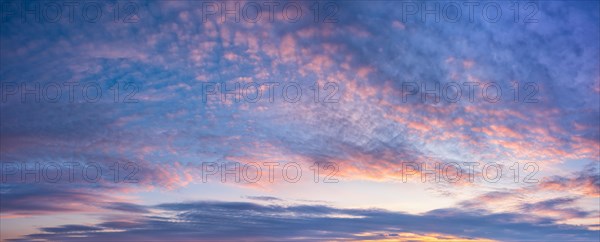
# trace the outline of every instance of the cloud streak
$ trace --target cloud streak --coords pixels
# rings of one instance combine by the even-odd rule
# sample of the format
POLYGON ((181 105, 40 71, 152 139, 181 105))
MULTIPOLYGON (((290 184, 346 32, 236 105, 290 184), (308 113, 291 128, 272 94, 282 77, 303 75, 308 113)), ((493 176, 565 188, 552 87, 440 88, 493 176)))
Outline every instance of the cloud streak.
POLYGON ((194 241, 236 240, 240 239, 252 241, 309 240, 360 240, 397 239, 399 234, 411 232, 418 235, 467 240, 473 239, 510 240, 517 237, 521 240, 569 241, 593 241, 599 236, 598 231, 589 231, 582 227, 557 224, 555 220, 544 218, 542 214, 490 213, 484 210, 468 211, 453 209, 434 210, 423 214, 414 215, 377 209, 344 209, 319 205, 262 205, 244 202, 217 202, 200 201, 196 202, 160 204, 151 208, 161 212, 149 213, 137 213, 130 217, 130 221, 107 221, 97 225, 90 226, 76 225, 42 228, 43 233, 29 235, 23 239, 74 241, 138 240, 151 241, 169 240, 194 241))

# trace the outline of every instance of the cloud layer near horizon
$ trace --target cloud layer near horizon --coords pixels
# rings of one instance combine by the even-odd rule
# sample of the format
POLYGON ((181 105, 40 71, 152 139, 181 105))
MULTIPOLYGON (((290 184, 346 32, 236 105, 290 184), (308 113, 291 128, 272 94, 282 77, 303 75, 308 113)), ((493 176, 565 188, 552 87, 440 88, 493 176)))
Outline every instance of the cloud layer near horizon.
POLYGON ((120 219, 108 220, 92 226, 76 225, 68 225, 41 228, 42 233, 28 235, 24 240, 37 239, 68 241, 163 241, 167 240, 186 241, 208 240, 215 241, 248 239, 266 241, 296 240, 303 241, 325 240, 332 241, 392 239, 393 240, 422 239, 428 236, 442 240, 484 240, 480 237, 497 240, 512 240, 516 237, 520 240, 551 241, 575 241, 592 240, 597 237, 597 232, 588 230, 584 227, 560 225, 555 220, 536 215, 526 215, 515 213, 493 213, 483 210, 440 209, 417 215, 408 214, 377 209, 342 209, 319 205, 264 205, 247 202, 216 202, 200 201, 196 202, 162 204, 149 207, 145 207, 132 204, 114 204, 110 208, 127 212, 127 216, 120 219))

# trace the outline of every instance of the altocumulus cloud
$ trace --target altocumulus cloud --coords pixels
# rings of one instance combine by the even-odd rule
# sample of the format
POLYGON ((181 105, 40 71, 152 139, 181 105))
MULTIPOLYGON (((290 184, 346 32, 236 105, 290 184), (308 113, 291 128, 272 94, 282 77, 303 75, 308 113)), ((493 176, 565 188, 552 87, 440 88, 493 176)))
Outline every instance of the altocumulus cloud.
MULTIPOLYGON (((398 238, 406 233, 468 239, 568 241, 598 241, 598 231, 587 230, 588 226, 563 225, 564 219, 597 216, 597 210, 574 209, 580 196, 587 196, 596 205, 600 188, 598 150, 600 134, 599 23, 598 1, 544 1, 539 3, 539 24, 514 24, 509 16, 497 23, 479 22, 436 23, 415 21, 402 22, 398 2, 383 1, 376 4, 360 1, 341 2, 337 24, 314 25, 309 17, 295 23, 221 23, 213 19, 203 22, 199 1, 140 1, 140 20, 134 24, 116 24, 109 19, 92 25, 81 21, 70 24, 19 24, 18 16, 11 23, 3 23, 0 35, 2 83, 46 84, 50 82, 98 83, 105 94, 98 102, 86 102, 79 94, 75 102, 69 102, 66 91, 58 103, 34 102, 31 94, 24 103, 18 94, 1 103, 0 162, 95 162, 106 170, 116 161, 134 161, 140 164, 139 183, 125 184, 76 182, 56 184, 23 183, 14 175, 0 185, 2 224, 12 223, 5 217, 113 211, 130 215, 106 220, 98 224, 46 225, 37 233, 24 236, 21 240, 76 241, 240 240, 340 240, 398 238), (350 179, 393 179, 400 161, 424 162, 431 159, 446 162, 483 159, 511 164, 514 160, 539 162, 542 171, 566 171, 560 174, 549 174, 530 190, 493 188, 494 192, 474 186, 474 193, 484 193, 473 205, 413 214, 374 209, 346 209, 327 206, 303 205, 278 206, 250 203, 218 202, 168 203, 152 206, 139 205, 120 196, 153 189, 171 189, 192 184, 200 161, 258 161, 292 157, 300 162, 336 161, 344 166, 340 173, 350 179), (293 104, 282 102, 234 103, 203 100, 203 81, 229 85, 238 82, 297 82, 307 87, 317 80, 339 82, 339 103, 315 104, 311 96, 293 104), (403 103, 403 83, 409 81, 432 86, 457 81, 497 82, 507 93, 500 103, 470 102, 464 96, 460 103, 432 103, 413 98, 403 103), (538 83, 539 103, 511 103, 512 81, 538 83), (111 87, 128 83, 138 87, 137 103, 122 103, 125 94, 115 103, 111 87), (485 211, 494 200, 521 202, 513 212, 485 211), (546 200, 518 201, 514 195, 552 191, 560 195, 546 200), (559 217, 543 216, 548 210, 559 217), (578 164, 588 164, 581 172, 578 164)), ((262 202, 282 202, 276 196, 247 197, 262 202)), ((503 10, 511 3, 502 1, 503 10)), ((451 192, 455 187, 442 187, 451 192)))

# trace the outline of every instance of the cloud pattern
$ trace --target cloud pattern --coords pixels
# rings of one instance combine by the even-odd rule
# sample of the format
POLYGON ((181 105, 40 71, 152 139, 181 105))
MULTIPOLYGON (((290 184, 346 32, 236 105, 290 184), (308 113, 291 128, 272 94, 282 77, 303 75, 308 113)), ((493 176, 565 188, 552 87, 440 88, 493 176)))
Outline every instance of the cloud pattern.
MULTIPOLYGON (((594 241, 600 236, 597 229, 600 152, 600 43, 598 2, 539 2, 538 24, 517 24, 507 15, 496 23, 463 19, 457 23, 422 21, 416 15, 403 20, 402 2, 335 2, 339 9, 336 23, 316 23, 308 16, 293 24, 279 18, 272 22, 220 22, 218 17, 203 21, 202 3, 194 1, 139 2, 139 21, 130 24, 116 23, 108 19, 95 23, 19 23, 18 18, 2 23, 0 73, 4 89, 11 83, 45 86, 49 83, 97 83, 103 92, 99 101, 89 102, 78 91, 71 102, 64 88, 59 102, 35 102, 32 96, 12 95, 1 101, 0 149, 3 174, 1 188, 2 224, 54 214, 116 213, 96 224, 52 224, 35 233, 9 235, 16 240, 144 240, 229 240, 247 237, 256 240, 365 240, 372 239, 423 240, 428 236, 439 239, 494 240, 594 241), (479 181, 473 184, 410 184, 451 195, 467 189, 471 199, 455 198, 455 208, 432 207, 429 212, 418 214, 378 209, 357 209, 320 205, 276 205, 264 203, 284 203, 275 184, 259 184, 258 188, 275 190, 275 194, 243 197, 257 202, 179 202, 154 205, 139 201, 135 194, 151 191, 169 191, 197 185, 202 162, 256 162, 287 160, 305 164, 334 162, 340 165, 339 176, 345 181, 397 182, 402 162, 428 164, 472 161, 495 162, 507 167, 516 162, 535 162, 540 168, 539 184, 490 184, 479 181), (4 176, 10 162, 68 162, 96 163, 107 171, 115 161, 137 163, 139 183, 111 183, 108 175, 99 182, 24 183, 15 176, 4 176), (216 94, 205 99, 207 81, 233 88, 235 84, 278 82, 283 85, 295 82, 304 88, 300 102, 285 102, 281 89, 276 89, 273 103, 265 97, 257 102, 222 100, 216 94), (426 88, 464 82, 497 83, 503 91, 502 101, 491 103, 480 98, 470 102, 465 92, 459 102, 422 100, 423 89, 413 94, 406 89, 407 82, 426 88), (537 84, 536 104, 513 100, 514 82, 537 84), (310 86, 318 81, 322 86, 331 81, 338 84, 331 103, 323 102, 330 89, 323 91, 317 104, 310 86), (131 219, 123 220, 119 213, 130 213, 131 219), (120 91, 117 103, 114 98, 114 87, 120 91)), ((311 4, 300 2, 308 14, 311 4)), ((500 2, 503 9, 509 9, 509 2, 500 2)), ((100 5, 109 12, 110 3, 100 5)))

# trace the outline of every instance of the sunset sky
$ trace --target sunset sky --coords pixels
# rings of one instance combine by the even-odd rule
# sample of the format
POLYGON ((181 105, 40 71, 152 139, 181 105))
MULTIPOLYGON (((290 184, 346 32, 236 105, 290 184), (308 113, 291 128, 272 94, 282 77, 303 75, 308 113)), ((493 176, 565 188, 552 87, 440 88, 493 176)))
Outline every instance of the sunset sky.
POLYGON ((2 1, 0 15, 0 241, 492 241, 600 241, 600 2, 594 1, 447 2, 443 1, 184 1, 2 1))

